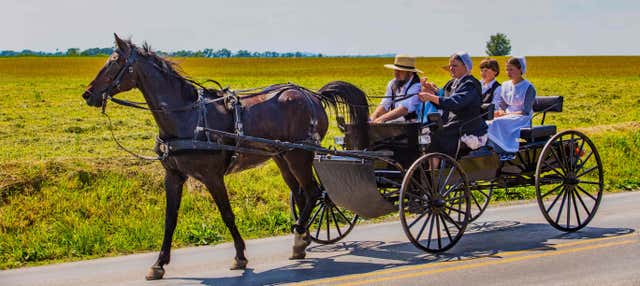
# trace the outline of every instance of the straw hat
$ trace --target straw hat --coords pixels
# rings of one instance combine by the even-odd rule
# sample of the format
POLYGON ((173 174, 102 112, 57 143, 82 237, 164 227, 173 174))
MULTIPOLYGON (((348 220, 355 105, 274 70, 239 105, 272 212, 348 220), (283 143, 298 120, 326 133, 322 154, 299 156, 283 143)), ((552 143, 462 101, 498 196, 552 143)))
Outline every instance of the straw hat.
POLYGON ((384 67, 386 68, 404 71, 415 72, 422 73, 422 71, 415 68, 416 62, 416 58, 411 56, 405 55, 396 55, 394 62, 394 64, 385 64, 384 67))

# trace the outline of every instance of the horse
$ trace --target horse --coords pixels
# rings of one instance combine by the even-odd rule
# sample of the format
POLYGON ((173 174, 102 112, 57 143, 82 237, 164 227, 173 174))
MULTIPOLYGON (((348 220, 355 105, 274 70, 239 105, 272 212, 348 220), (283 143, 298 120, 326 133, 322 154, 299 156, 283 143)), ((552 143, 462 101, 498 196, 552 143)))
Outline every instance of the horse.
MULTIPOLYGON (((326 134, 329 124, 326 108, 347 111, 352 123, 366 131, 368 115, 368 101, 364 92, 349 83, 338 81, 329 83, 316 92, 293 84, 276 85, 238 99, 242 106, 240 114, 228 105, 228 90, 207 88, 185 75, 178 65, 155 54, 146 43, 141 48, 115 34, 116 48, 82 95, 88 106, 105 108, 109 98, 114 102, 116 94, 136 88, 143 94, 147 108, 151 112, 158 127, 157 141, 186 140, 196 142, 217 142, 217 146, 235 147, 210 150, 187 150, 165 153, 159 159, 165 170, 164 183, 166 198, 166 208, 163 242, 157 259, 145 276, 146 280, 162 279, 165 273, 163 266, 169 264, 172 239, 176 224, 184 184, 188 177, 198 180, 204 184, 215 201, 224 222, 232 236, 236 253, 231 265, 232 270, 245 269, 249 260, 244 255, 245 244, 235 224, 235 220, 223 178, 227 174, 241 171, 258 166, 270 159, 274 160, 301 211, 298 219, 292 227, 294 238, 291 259, 304 259, 310 239, 306 226, 316 201, 322 193, 311 169, 315 153, 302 149, 277 149, 235 138, 221 138, 208 131, 219 131, 238 134, 240 125, 241 134, 254 137, 291 142, 319 143, 326 134), (241 148, 249 152, 237 152, 241 148)), ((134 106, 141 107, 137 104, 120 100, 134 106)))

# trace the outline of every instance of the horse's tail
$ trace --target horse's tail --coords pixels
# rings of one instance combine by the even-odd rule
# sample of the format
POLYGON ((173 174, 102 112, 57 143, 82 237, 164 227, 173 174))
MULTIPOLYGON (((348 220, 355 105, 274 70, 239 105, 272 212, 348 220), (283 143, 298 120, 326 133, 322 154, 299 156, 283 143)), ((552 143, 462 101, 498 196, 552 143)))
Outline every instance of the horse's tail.
POLYGON ((334 109, 338 126, 352 141, 353 147, 357 149, 365 149, 368 145, 368 129, 369 103, 365 93, 357 87, 350 83, 342 81, 333 81, 322 87, 318 92, 322 97, 323 102, 327 103, 334 109), (348 128, 347 124, 353 125, 354 128, 348 128))

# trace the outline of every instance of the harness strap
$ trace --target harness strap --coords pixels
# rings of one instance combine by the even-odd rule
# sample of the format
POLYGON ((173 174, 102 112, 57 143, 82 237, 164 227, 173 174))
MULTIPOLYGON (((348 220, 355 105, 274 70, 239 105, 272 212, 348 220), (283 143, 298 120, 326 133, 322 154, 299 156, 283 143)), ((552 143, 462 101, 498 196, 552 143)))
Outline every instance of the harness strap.
POLYGON ((213 142, 209 142, 186 139, 162 140, 158 138, 156 140, 156 151, 160 157, 165 157, 174 152, 189 151, 232 151, 272 157, 279 154, 279 152, 272 152, 251 148, 247 148, 228 145, 213 142))

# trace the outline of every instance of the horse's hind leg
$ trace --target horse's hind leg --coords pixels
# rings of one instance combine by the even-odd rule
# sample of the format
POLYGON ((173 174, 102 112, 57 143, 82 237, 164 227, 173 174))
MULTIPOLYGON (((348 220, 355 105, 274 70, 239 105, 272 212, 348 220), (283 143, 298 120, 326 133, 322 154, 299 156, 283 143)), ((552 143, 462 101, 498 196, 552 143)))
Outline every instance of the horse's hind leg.
POLYGON ((303 259, 306 255, 305 249, 310 243, 310 238, 306 226, 314 206, 321 193, 313 175, 312 165, 313 159, 313 153, 301 150, 295 150, 289 152, 284 155, 286 161, 290 172, 295 178, 302 190, 304 202, 300 204, 300 215, 294 227, 294 244, 291 259, 303 259))
POLYGON ((235 217, 231 207, 227 191, 222 176, 210 179, 204 182, 213 198, 222 216, 224 222, 233 237, 236 254, 234 261, 230 268, 232 270, 245 269, 248 261, 244 254, 245 248, 245 244, 239 232, 235 223, 235 217))
POLYGON ((165 179, 166 204, 165 225, 164 237, 160 253, 156 262, 152 266, 145 277, 148 280, 161 279, 165 272, 163 268, 164 265, 169 264, 172 238, 177 222, 178 210, 179 210, 182 194, 182 189, 187 177, 177 171, 170 170, 166 170, 165 179))
POLYGON ((277 157, 273 158, 280 171, 283 178, 290 190, 294 201, 299 208, 299 209, 303 209, 305 205, 305 201, 299 184, 296 178, 291 171, 287 162, 281 155, 277 157))

